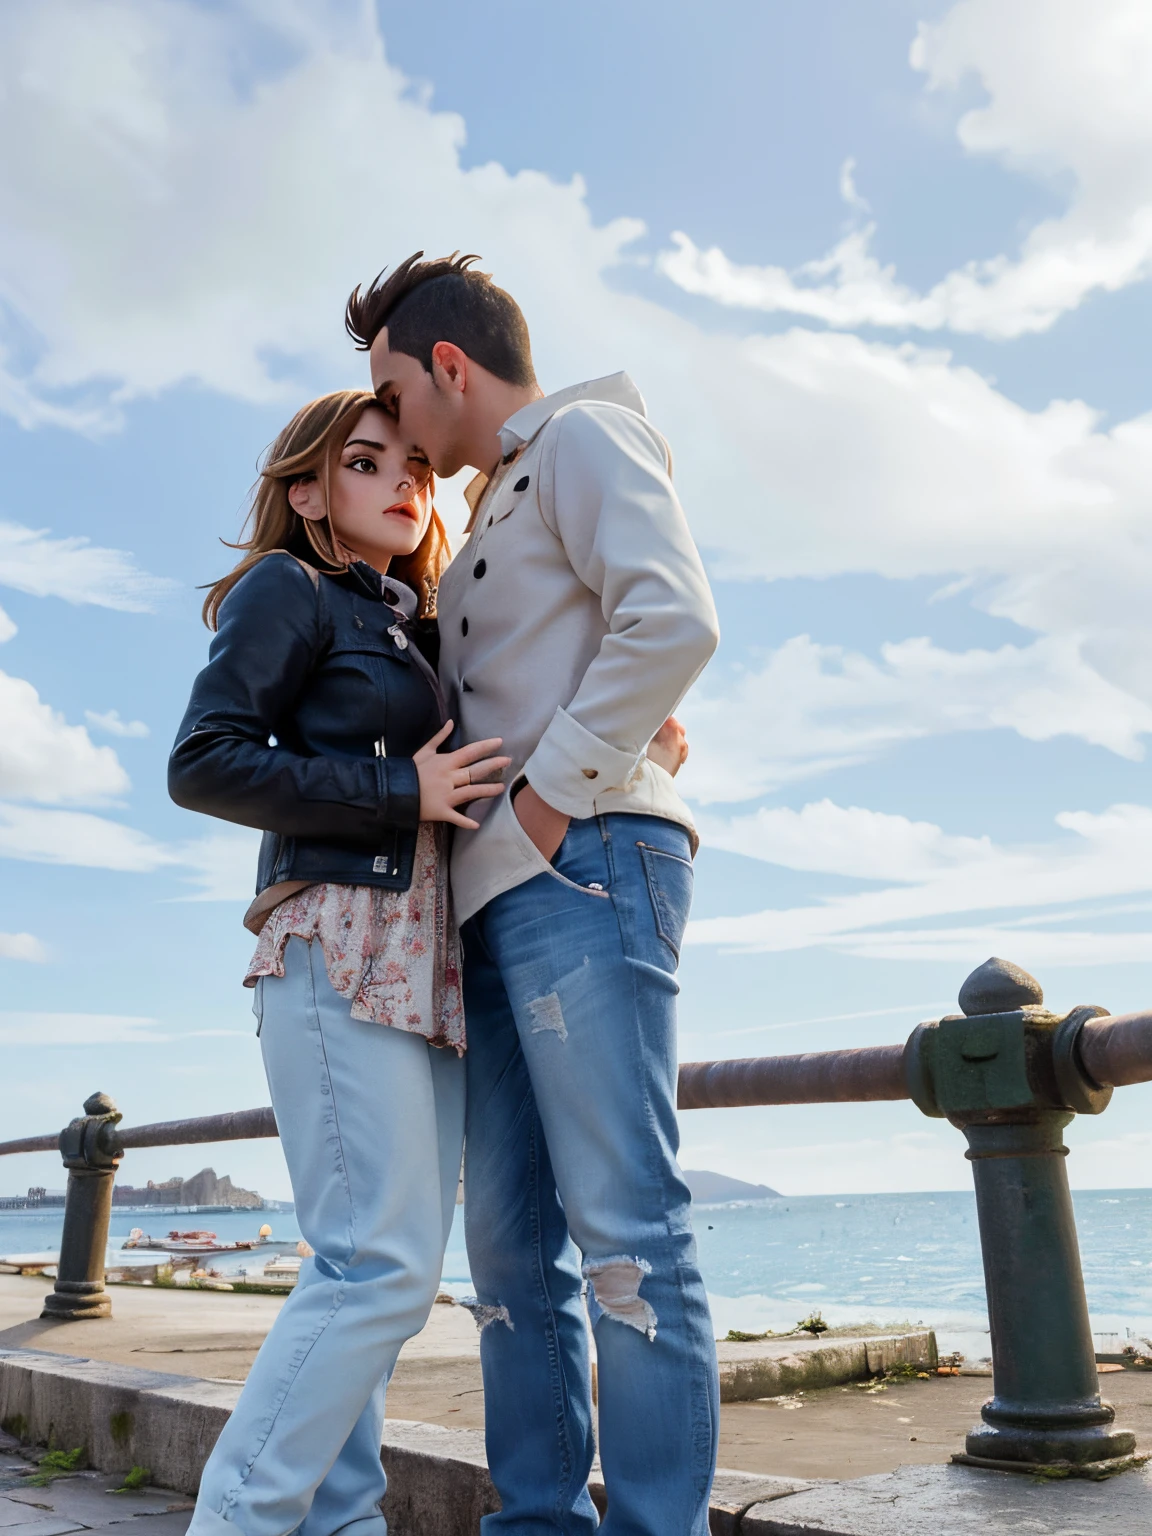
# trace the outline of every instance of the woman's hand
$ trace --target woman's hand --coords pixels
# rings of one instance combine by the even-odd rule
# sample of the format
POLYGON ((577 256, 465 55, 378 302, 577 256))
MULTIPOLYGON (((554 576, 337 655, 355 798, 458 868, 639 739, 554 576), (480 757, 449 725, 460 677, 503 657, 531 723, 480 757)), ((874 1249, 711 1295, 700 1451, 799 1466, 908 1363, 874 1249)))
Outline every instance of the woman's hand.
POLYGON ((489 755, 502 744, 502 738, 493 738, 472 743, 449 753, 440 753, 436 750, 451 734, 455 722, 449 720, 414 756, 420 787, 420 820, 425 821, 443 821, 474 831, 480 825, 457 810, 458 806, 504 793, 503 783, 489 781, 500 776, 511 763, 510 757, 489 755))
POLYGON ((689 750, 685 729, 675 716, 668 718, 653 738, 647 749, 648 758, 674 776, 687 759, 689 750))

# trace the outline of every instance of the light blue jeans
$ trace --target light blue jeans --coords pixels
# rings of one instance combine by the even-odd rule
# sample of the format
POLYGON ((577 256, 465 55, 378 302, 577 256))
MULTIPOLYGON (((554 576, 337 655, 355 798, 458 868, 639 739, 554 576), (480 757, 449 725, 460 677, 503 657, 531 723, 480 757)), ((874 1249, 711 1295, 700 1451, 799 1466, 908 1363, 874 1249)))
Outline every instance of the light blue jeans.
POLYGON ((601 1536, 706 1536, 720 1411, 713 1331, 690 1223, 690 1196, 677 1164, 675 1009, 677 956, 690 905, 692 874, 687 833, 664 819, 619 814, 573 822, 552 869, 494 899, 465 926, 465 1002, 469 1033, 465 1218, 470 1266, 478 1299, 489 1465, 504 1508, 481 1523, 488 1536, 585 1536, 598 1526, 586 1484, 594 1450, 584 1287, 597 1341, 600 1448, 608 1505, 601 1536))
POLYGON ((327 1536, 355 1529, 357 1536, 384 1536, 387 1527, 378 1507, 386 1488, 380 1457, 385 1388, 403 1342, 423 1328, 436 1293, 454 1209, 463 1139, 465 1067, 454 1051, 431 1047, 422 1036, 350 1017, 350 1003, 330 987, 320 947, 292 937, 285 952, 285 976, 260 979, 255 1004, 264 1061, 302 1233, 313 1250, 255 1361, 240 1398, 205 1467, 189 1536, 285 1536, 299 1528, 305 1536, 327 1536))

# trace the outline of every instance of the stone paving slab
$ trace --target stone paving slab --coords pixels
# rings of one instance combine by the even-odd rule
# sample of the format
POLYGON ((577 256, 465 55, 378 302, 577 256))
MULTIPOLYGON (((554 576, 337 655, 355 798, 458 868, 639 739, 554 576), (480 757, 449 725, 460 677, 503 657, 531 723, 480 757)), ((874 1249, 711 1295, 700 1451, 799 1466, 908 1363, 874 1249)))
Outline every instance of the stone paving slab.
POLYGON ((63 1536, 67 1533, 84 1529, 79 1523, 10 1503, 5 1499, 0 1499, 0 1528, 33 1536, 63 1536))
POLYGON ((146 1488, 126 1493, 109 1492, 122 1484, 122 1477, 97 1472, 56 1479, 48 1487, 24 1487, 8 1491, 4 1501, 48 1508, 58 1516, 88 1527, 102 1527, 126 1522, 144 1516, 166 1515, 170 1504, 180 1499, 181 1495, 165 1489, 146 1488))
POLYGON ((183 1536, 191 1519, 192 1506, 186 1497, 172 1490, 148 1486, 127 1492, 113 1492, 122 1486, 123 1476, 102 1471, 91 1470, 60 1474, 41 1486, 36 1481, 40 1451, 20 1448, 16 1438, 0 1431, 0 1529, 14 1536, 66 1536, 72 1532, 116 1530, 119 1536, 128 1536, 123 1527, 142 1520, 141 1536, 183 1536))
POLYGON ((1099 1483, 1076 1480, 1049 1481, 1022 1474, 993 1472, 948 1465, 900 1468, 895 1472, 853 1481, 819 1485, 776 1502, 751 1507, 739 1527, 740 1536, 978 1536, 1102 1536, 1147 1536, 1152 1529, 1152 1472, 1142 1468, 1099 1483))

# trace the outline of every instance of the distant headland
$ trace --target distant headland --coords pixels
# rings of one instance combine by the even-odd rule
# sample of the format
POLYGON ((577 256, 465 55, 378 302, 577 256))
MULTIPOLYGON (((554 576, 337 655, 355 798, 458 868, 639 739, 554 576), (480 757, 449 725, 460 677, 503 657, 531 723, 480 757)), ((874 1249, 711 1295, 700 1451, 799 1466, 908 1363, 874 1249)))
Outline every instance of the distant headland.
MULTIPOLYGON (((204 1168, 190 1178, 174 1177, 159 1183, 149 1180, 143 1188, 117 1182, 113 1190, 113 1207, 119 1209, 160 1209, 169 1211, 294 1210, 293 1203, 263 1197, 259 1193, 236 1186, 228 1175, 218 1177, 214 1169, 204 1168)), ((0 1197, 0 1210, 41 1210, 64 1207, 65 1191, 31 1187, 25 1196, 0 1197)))
POLYGON ((739 1200, 759 1200, 782 1197, 779 1191, 761 1184, 754 1184, 713 1172, 701 1170, 684 1170, 684 1177, 690 1189, 693 1202, 697 1204, 720 1203, 739 1200))
POLYGON ((258 1193, 235 1186, 229 1176, 218 1177, 213 1168, 205 1168, 189 1178, 174 1177, 159 1183, 149 1180, 146 1186, 140 1187, 117 1183, 113 1192, 113 1205, 137 1207, 160 1206, 192 1206, 263 1210, 267 1203, 258 1193))

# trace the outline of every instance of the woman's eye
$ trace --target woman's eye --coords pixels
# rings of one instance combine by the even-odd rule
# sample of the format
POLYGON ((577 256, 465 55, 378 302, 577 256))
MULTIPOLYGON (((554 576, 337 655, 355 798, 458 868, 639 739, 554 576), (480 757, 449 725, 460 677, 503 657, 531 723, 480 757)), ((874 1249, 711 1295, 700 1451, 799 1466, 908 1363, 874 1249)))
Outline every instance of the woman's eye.
POLYGON ((360 473, 374 473, 376 469, 375 462, 369 458, 365 457, 358 457, 349 462, 348 467, 360 473))

